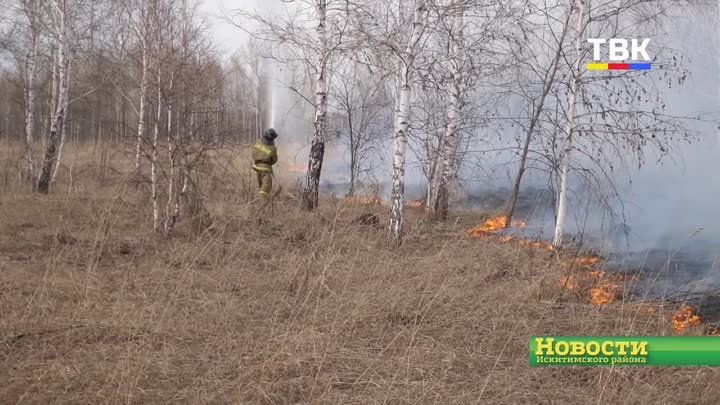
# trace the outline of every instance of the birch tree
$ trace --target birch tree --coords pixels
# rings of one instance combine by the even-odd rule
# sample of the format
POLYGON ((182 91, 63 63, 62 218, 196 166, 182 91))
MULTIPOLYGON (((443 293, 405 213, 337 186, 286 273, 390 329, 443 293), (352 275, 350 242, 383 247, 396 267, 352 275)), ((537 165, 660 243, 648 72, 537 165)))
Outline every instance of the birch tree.
POLYGON ((27 180, 34 181, 33 147, 35 131, 36 97, 37 83, 36 83, 39 53, 41 28, 41 9, 39 0, 23 0, 21 3, 22 12, 27 20, 27 25, 29 36, 28 50, 25 61, 24 78, 25 135, 25 165, 23 173, 23 177, 27 180))
MULTIPOLYGON (((288 18, 276 22, 257 13, 244 10, 235 10, 234 17, 240 17, 243 21, 231 20, 237 27, 246 30, 243 25, 255 25, 258 29, 248 30, 255 38, 280 45, 273 51, 269 51, 268 57, 286 64, 299 63, 304 64, 313 84, 312 97, 301 97, 311 103, 314 110, 313 129, 305 184, 301 200, 301 206, 309 211, 315 209, 319 201, 319 189, 326 142, 328 100, 328 90, 332 59, 345 48, 345 32, 347 28, 347 2, 336 0, 304 0, 299 2, 287 4, 288 18)), ((301 93, 303 89, 292 89, 301 93)))
POLYGON ((138 188, 142 174, 141 170, 142 158, 142 147, 147 125, 147 100, 150 83, 150 44, 152 33, 152 12, 151 7, 157 2, 137 1, 128 1, 126 4, 126 11, 133 31, 139 45, 141 56, 141 68, 139 90, 139 107, 137 113, 138 117, 137 130, 135 142, 135 154, 133 170, 133 178, 138 188))
POLYGON ((328 40, 326 27, 327 21, 327 0, 316 0, 315 11, 317 26, 317 45, 318 49, 314 66, 315 76, 315 82, 314 101, 315 105, 314 128, 309 157, 306 183, 302 198, 302 206, 309 211, 317 207, 319 200, 319 189, 321 172, 325 149, 328 87, 327 83, 328 77, 328 40))
MULTIPOLYGON (((594 201, 605 204, 605 208, 613 210, 607 201, 609 197, 618 198, 610 173, 617 167, 625 167, 633 161, 637 166, 642 166, 646 149, 655 148, 661 157, 668 154, 674 143, 692 141, 693 137, 686 124, 697 117, 667 115, 661 96, 661 89, 683 84, 688 73, 682 62, 680 53, 663 45, 649 50, 654 54, 654 63, 663 65, 662 75, 651 72, 604 72, 590 75, 580 66, 590 52, 586 37, 628 38, 641 25, 650 37, 661 27, 669 9, 679 4, 673 1, 608 2, 591 4, 590 0, 579 1, 573 36, 575 51, 566 56, 570 68, 567 87, 559 85, 555 97, 561 110, 547 115, 547 121, 562 128, 559 159, 552 158, 552 164, 558 171, 558 191, 556 221, 553 243, 557 248, 563 244, 568 221, 571 173, 578 173, 585 190, 592 192, 594 201), (562 103, 562 89, 567 89, 567 103, 562 103), (555 119, 558 114, 562 121, 555 119)), ((552 134, 552 141, 548 143, 554 149, 557 142, 552 134)), ((552 157, 557 155, 556 151, 547 151, 552 157)))
MULTIPOLYGON (((23 145, 24 151, 19 169, 21 180, 34 183, 35 164, 33 154, 33 145, 36 134, 37 96, 42 65, 41 47, 45 37, 45 24, 42 5, 39 0, 16 0, 18 1, 2 5, 5 13, 0 19, 0 51, 5 51, 14 62, 14 66, 18 74, 21 87, 22 98, 18 101, 22 108, 21 114, 17 114, 22 120, 22 130, 16 134, 22 134, 21 141, 23 145)), ((11 94, 6 87, 6 94, 11 94)))
MULTIPOLYGON (((70 92, 68 88, 64 95, 64 99, 56 101, 65 106, 65 116, 62 121, 62 124, 60 128, 59 144, 57 152, 57 162, 54 167, 50 183, 54 183, 59 171, 62 160, 62 154, 67 136, 67 123, 68 109, 70 101, 70 92)), ((72 74, 69 61, 65 74, 65 79, 68 84, 71 80, 71 72, 72 74)))
MULTIPOLYGON (((517 52, 514 59, 519 66, 528 68, 534 78, 538 78, 540 85, 540 93, 536 94, 531 89, 520 92, 528 102, 530 119, 526 127, 520 156, 518 169, 507 205, 506 218, 506 227, 510 227, 514 215, 522 179, 526 171, 531 142, 539 125, 547 101, 553 87, 556 83, 557 74, 563 52, 565 39, 568 32, 573 10, 573 1, 564 13, 565 17, 561 26, 559 35, 552 33, 548 43, 555 46, 554 53, 547 66, 541 62, 535 52, 523 52, 524 48, 517 52)), ((542 9, 544 23, 552 30, 553 25, 550 10, 542 9)), ((543 35, 532 32, 538 30, 528 29, 522 31, 528 35, 543 35)))
POLYGON ((58 90, 56 107, 47 140, 37 185, 37 191, 41 193, 48 193, 54 163, 60 135, 66 115, 68 95, 70 84, 68 77, 68 71, 70 67, 69 53, 70 49, 68 18, 69 11, 68 4, 69 0, 49 0, 48 5, 52 28, 56 37, 57 47, 58 90))
POLYGON ((151 191, 152 211, 152 218, 153 230, 157 233, 160 229, 159 192, 159 187, 158 183, 159 179, 158 173, 159 155, 160 125, 162 118, 162 71, 159 64, 156 76, 156 89, 157 93, 155 106, 155 117, 150 160, 151 191))
POLYGON ((569 177, 573 138, 573 132, 575 129, 575 117, 577 110, 577 95, 580 84, 581 76, 581 66, 584 54, 584 35, 586 24, 585 7, 585 3, 591 0, 578 0, 575 6, 577 9, 575 30, 574 34, 575 42, 575 52, 568 93, 568 110, 564 129, 565 143, 560 165, 560 180, 556 221, 553 244, 556 248, 563 244, 563 233, 565 225, 567 211, 568 175, 569 177))
POLYGON ((150 145, 150 186, 153 230, 167 237, 172 236, 179 221, 183 203, 192 185, 192 174, 197 164, 221 139, 221 134, 224 130, 218 106, 225 72, 218 68, 217 58, 208 39, 205 25, 197 18, 197 9, 182 1, 170 0, 157 0, 148 11, 147 22, 151 28, 148 32, 146 50, 151 59, 141 63, 140 68, 145 71, 148 89, 151 85, 148 77, 152 77, 153 95, 145 100, 152 111, 152 133, 149 139, 141 139, 141 143, 150 145), (199 124, 195 119, 196 115, 203 116, 199 124))
POLYGON ((412 93, 417 58, 422 49, 424 36, 428 24, 429 10, 427 0, 414 0, 410 34, 407 39, 404 49, 397 47, 390 47, 395 54, 396 76, 396 103, 395 132, 393 140, 392 171, 392 188, 390 200, 391 208, 389 229, 391 237, 398 243, 402 242, 405 206, 404 202, 405 194, 405 169, 410 115, 411 111, 412 93))
POLYGON ((452 20, 450 34, 449 58, 448 62, 451 79, 448 84, 447 118, 443 139, 442 162, 435 200, 431 206, 431 212, 441 219, 446 219, 448 214, 449 192, 452 180, 456 173, 457 153, 458 146, 457 139, 462 119, 461 112, 465 85, 463 76, 465 71, 464 24, 465 5, 462 0, 453 0, 450 7, 450 11, 452 20))

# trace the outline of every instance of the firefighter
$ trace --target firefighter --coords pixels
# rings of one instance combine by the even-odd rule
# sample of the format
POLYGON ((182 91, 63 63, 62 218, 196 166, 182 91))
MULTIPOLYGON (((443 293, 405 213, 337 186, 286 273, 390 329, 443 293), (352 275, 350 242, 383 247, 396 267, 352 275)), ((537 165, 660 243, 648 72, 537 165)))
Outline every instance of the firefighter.
POLYGON ((257 175, 259 193, 262 198, 267 201, 272 190, 272 176, 273 174, 272 167, 277 161, 277 150, 274 141, 278 135, 274 129, 270 128, 265 131, 260 139, 255 144, 252 152, 252 156, 254 163, 253 168, 257 175))

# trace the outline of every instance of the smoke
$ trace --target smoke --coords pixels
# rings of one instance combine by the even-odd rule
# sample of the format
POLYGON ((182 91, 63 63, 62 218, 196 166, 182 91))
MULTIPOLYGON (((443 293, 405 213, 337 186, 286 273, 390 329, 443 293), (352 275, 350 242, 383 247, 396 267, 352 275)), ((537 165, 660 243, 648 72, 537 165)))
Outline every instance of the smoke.
MULTIPOLYGON (((690 234, 695 234, 693 240, 720 241, 720 223, 717 219, 717 206, 720 201, 720 181, 714 179, 714 174, 720 172, 720 140, 716 123, 687 121, 687 125, 697 134, 692 143, 675 145, 669 157, 662 158, 653 152, 649 152, 642 167, 616 172, 612 178, 621 201, 614 201, 612 208, 627 222, 627 241, 615 245, 635 250, 664 246, 685 242, 690 234)), ((663 20, 663 34, 652 38, 654 46, 681 50, 688 59, 689 77, 684 85, 663 90, 662 97, 669 115, 679 116, 700 115, 705 119, 717 118, 720 111, 720 40, 716 31, 720 18, 717 4, 700 6, 663 20)), ((268 85, 265 96, 269 100, 266 122, 280 133, 279 146, 282 158, 280 165, 285 164, 294 171, 305 166, 312 130, 312 106, 297 93, 307 92, 308 79, 300 65, 295 67, 267 60, 268 85)), ((466 158, 475 167, 463 171, 464 189, 475 195, 510 185, 516 167, 508 156, 492 157, 469 153, 466 158)), ((576 180, 569 232, 612 233, 618 224, 609 224, 603 208, 597 203, 588 202, 589 194, 585 193, 576 180)), ((342 148, 330 141, 327 146, 323 177, 324 182, 344 182, 348 171, 342 148)), ((259 10, 268 17, 285 15, 293 4, 247 0, 240 2, 220 1, 220 7, 240 7, 259 10)), ((410 154, 408 158, 407 179, 408 191, 419 195, 424 178, 418 159, 410 154)), ((534 218, 526 218, 548 235, 554 221, 552 203, 545 199, 544 206, 534 211, 534 218)), ((531 170, 523 182, 523 190, 533 187, 541 189, 548 187, 548 173, 531 170)), ((375 174, 380 182, 389 180, 389 158, 390 148, 384 147, 376 158, 384 163, 375 174)), ((517 128, 505 129, 480 128, 476 134, 488 139, 494 130, 504 139, 517 134, 517 128)), ((507 115, 518 115, 517 105, 509 105, 507 115)), ((663 75, 662 68, 656 65, 649 75, 663 75)), ((489 150, 499 145, 491 141, 483 145, 489 150)))
MULTIPOLYGON (((720 139, 718 128, 720 112, 720 39, 716 31, 720 18, 718 6, 714 5, 679 13, 664 20, 663 33, 652 37, 652 41, 657 48, 667 47, 682 52, 689 72, 688 80, 680 87, 675 83, 669 88, 662 88, 661 100, 667 107, 665 113, 669 116, 702 118, 702 120, 682 119, 683 123, 695 135, 690 141, 674 144, 668 156, 660 156, 658 151, 647 150, 642 167, 623 167, 616 161, 613 170, 604 167, 610 177, 603 183, 605 193, 619 197, 602 203, 595 192, 582 184, 582 173, 574 170, 568 233, 598 247, 632 252, 653 249, 683 248, 714 243, 716 250, 720 243, 720 222, 717 218, 720 199, 720 181, 715 179, 714 174, 720 172, 720 139), (619 215, 611 218, 609 209, 619 215)), ((482 171, 465 170, 464 177, 474 180, 469 186, 471 194, 482 195, 499 189, 508 192, 517 169, 512 152, 484 159, 484 165, 495 169, 482 171)), ((523 211, 524 218, 539 237, 551 237, 554 220, 554 207, 552 199, 540 198, 535 207, 523 211)), ((524 178, 521 192, 528 199, 540 195, 527 190, 548 188, 548 173, 535 169, 524 178)), ((509 99, 506 114, 515 117, 521 113, 519 103, 509 99)), ((664 77, 663 66, 655 65, 648 74, 651 79, 664 77)), ((508 139, 517 134, 517 128, 501 130, 502 139, 508 139)), ((487 149, 503 147, 501 142, 494 142, 487 149)))
MULTIPOLYGON (((648 156, 648 165, 629 174, 632 181, 626 180, 621 192, 626 202, 625 208, 636 248, 660 247, 685 242, 689 235, 697 233, 694 238, 720 243, 720 223, 717 219, 720 199, 720 183, 713 174, 720 172, 720 134, 716 122, 692 122, 688 125, 696 132, 696 138, 691 144, 681 144, 671 151, 671 160, 658 161, 656 155, 648 156)), ((686 85, 669 90, 663 95, 670 114, 679 116, 700 115, 704 118, 717 120, 720 112, 720 42, 716 30, 720 17, 717 6, 704 8, 705 13, 693 12, 686 16, 677 16, 672 19, 672 26, 666 28, 668 34, 656 41, 663 41, 670 47, 683 50, 689 59, 690 75, 686 85)))

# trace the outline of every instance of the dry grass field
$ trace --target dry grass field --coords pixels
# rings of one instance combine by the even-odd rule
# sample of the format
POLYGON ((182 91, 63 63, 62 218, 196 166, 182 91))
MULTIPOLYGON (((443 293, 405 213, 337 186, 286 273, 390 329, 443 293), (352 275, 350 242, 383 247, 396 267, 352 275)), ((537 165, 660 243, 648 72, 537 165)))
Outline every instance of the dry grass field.
POLYGON ((278 196, 274 215, 259 213, 249 202, 247 166, 241 160, 207 176, 204 209, 185 215, 172 239, 152 233, 148 192, 128 186, 123 174, 127 161, 121 149, 89 146, 68 148, 60 179, 49 195, 36 195, 17 183, 16 152, 11 145, 3 145, 0 182, 0 403, 130 404, 161 403, 256 404, 339 403, 622 404, 720 404, 720 371, 707 368, 529 368, 527 343, 531 335, 603 335, 672 334, 670 318, 676 309, 620 301, 604 306, 591 306, 586 291, 566 292, 558 284, 574 268, 572 259, 553 257, 548 252, 490 239, 465 237, 464 230, 487 218, 479 213, 462 213, 444 225, 427 221, 418 210, 410 213, 407 241, 399 248, 387 243, 383 226, 353 225, 356 216, 372 210, 384 220, 383 208, 349 206, 331 198, 323 199, 320 211, 311 214, 300 211, 288 193, 278 196))

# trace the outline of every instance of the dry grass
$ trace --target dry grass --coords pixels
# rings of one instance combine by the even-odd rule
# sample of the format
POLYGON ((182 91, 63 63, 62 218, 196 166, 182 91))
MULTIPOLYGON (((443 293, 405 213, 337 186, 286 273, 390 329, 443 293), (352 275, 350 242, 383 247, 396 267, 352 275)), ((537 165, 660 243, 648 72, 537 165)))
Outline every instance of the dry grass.
MULTIPOLYGON (((6 177, 0 203, 0 359, 0 402, 5 403, 411 403, 720 403, 719 373, 712 369, 604 368, 529 368, 527 341, 532 334, 587 335, 670 334, 670 311, 621 302, 602 308, 590 306, 585 296, 562 294, 557 284, 570 263, 527 248, 464 237, 462 230, 477 223, 479 217, 467 214, 454 223, 439 225, 426 222, 416 213, 410 218, 409 238, 401 248, 388 245, 382 228, 350 224, 364 209, 323 200, 322 210, 311 215, 297 210, 295 201, 281 198, 273 216, 256 216, 243 189, 248 180, 230 170, 219 184, 209 180, 203 186, 213 190, 205 207, 213 227, 192 228, 192 218, 183 220, 176 236, 167 240, 151 233, 147 193, 131 191, 118 172, 96 166, 98 153, 68 151, 66 155, 74 164, 72 186, 67 171, 51 195, 37 196, 17 185, 15 174, 6 177)), ((124 158, 118 151, 109 154, 108 165, 120 168, 124 158)))

